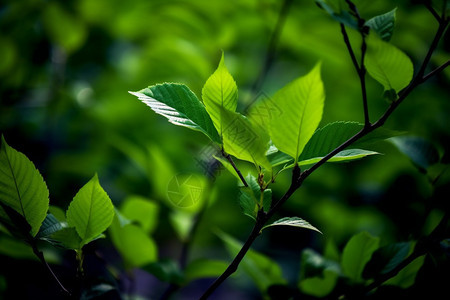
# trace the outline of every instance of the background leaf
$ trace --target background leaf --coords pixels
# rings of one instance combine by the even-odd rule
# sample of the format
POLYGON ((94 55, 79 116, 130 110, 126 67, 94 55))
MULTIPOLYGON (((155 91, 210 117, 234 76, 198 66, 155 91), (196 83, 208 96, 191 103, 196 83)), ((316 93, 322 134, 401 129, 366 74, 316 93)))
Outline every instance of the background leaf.
POLYGON ((124 201, 121 206, 120 213, 127 219, 132 222, 136 222, 146 233, 150 233, 154 231, 156 227, 158 220, 159 206, 154 202, 146 198, 138 196, 128 196, 124 201))
POLYGON ((278 149, 294 158, 296 162, 303 149, 313 134, 320 122, 322 115, 325 97, 323 84, 320 75, 320 64, 317 64, 310 73, 293 81, 276 93, 273 98, 281 112, 279 116, 273 116, 270 120, 269 133, 274 144, 278 149))
POLYGON ((197 279, 206 278, 214 278, 220 276, 225 270, 228 266, 228 263, 224 261, 218 260, 205 259, 201 258, 193 261, 188 264, 184 272, 187 282, 190 282, 197 279))
POLYGON ((373 78, 384 86, 385 91, 393 90, 397 93, 407 86, 410 82, 413 76, 413 65, 409 57, 396 47, 380 39, 374 34, 369 34, 366 39, 367 45, 367 50, 365 58, 365 65, 368 72, 373 78))
POLYGON ((83 186, 75 196, 73 200, 70 204, 66 212, 68 225, 75 228, 82 241, 80 247, 88 243, 106 230, 112 222, 114 215, 114 208, 109 197, 100 185, 96 174, 87 184, 83 186))
POLYGON ((394 8, 394 9, 384 14, 377 16, 374 17, 368 20, 365 24, 367 26, 374 30, 380 37, 383 40, 387 42, 391 39, 393 33, 395 22, 396 16, 396 12, 397 8, 394 8))
POLYGON ((203 132, 206 135, 214 142, 221 143, 220 138, 204 106, 190 89, 184 85, 173 83, 165 83, 151 86, 138 92, 130 92, 151 108, 155 112, 167 118, 173 124, 186 127, 203 132))
POLYGON ((373 253, 379 246, 379 238, 371 236, 368 232, 362 232, 361 233, 354 235, 348 242, 344 248, 342 255, 341 265, 343 273, 356 283, 362 281, 362 273, 366 264, 370 260, 373 253))
POLYGON ((222 117, 222 108, 233 112, 236 110, 237 104, 238 91, 236 83, 226 67, 224 60, 224 55, 223 52, 218 67, 214 73, 209 77, 204 86, 202 92, 202 99, 207 111, 211 118, 220 136, 223 136, 224 125, 224 121, 222 117))
POLYGON ((401 243, 397 243, 384 246, 378 249, 374 252, 370 261, 366 265, 362 274, 364 279, 375 278, 379 275, 385 274, 389 272, 397 266, 407 257, 410 252, 411 247, 412 243, 405 242, 401 243))
POLYGON ((133 224, 130 224, 122 226, 117 215, 116 215, 112 224, 109 229, 109 231, 112 240, 117 250, 121 253, 122 257, 128 268, 139 267, 157 260, 157 247, 153 239, 146 234, 143 229, 133 224))
POLYGON ((432 165, 438 163, 440 159, 439 153, 435 146, 430 142, 422 137, 410 136, 401 136, 392 138, 389 141, 393 143, 398 149, 401 152, 405 155, 410 158, 414 165, 422 171, 426 172, 426 169, 432 165))
POLYGON ((49 193, 46 185, 41 175, 32 162, 23 154, 10 147, 2 135, 2 141, 0 153, 0 201, 11 207, 25 218, 31 227, 30 235, 36 236, 42 223, 46 216, 49 205, 49 193))

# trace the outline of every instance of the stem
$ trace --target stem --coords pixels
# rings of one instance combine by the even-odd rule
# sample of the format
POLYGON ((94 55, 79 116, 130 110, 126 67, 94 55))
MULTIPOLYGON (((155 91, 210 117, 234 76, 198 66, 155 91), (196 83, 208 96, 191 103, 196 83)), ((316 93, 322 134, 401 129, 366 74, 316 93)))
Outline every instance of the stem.
POLYGON ((33 239, 33 241, 31 244, 32 249, 34 254, 38 257, 42 264, 44 264, 52 276, 58 284, 62 290, 70 296, 72 296, 71 294, 64 286, 53 271, 50 266, 45 259, 43 252, 42 252, 38 249, 35 241, 33 239))
POLYGON ((222 149, 222 153, 223 157, 227 159, 229 161, 233 168, 236 172, 244 186, 247 187, 248 187, 248 185, 240 170, 238 169, 233 160, 231 156, 222 149))

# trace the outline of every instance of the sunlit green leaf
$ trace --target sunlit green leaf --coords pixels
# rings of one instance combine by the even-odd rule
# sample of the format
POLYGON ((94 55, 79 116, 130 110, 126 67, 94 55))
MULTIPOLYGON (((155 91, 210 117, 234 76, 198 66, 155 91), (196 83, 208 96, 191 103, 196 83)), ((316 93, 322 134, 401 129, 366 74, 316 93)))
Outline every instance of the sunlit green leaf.
POLYGON ((222 143, 214 125, 204 106, 190 89, 184 85, 173 83, 165 83, 151 86, 140 91, 136 92, 129 92, 151 108, 155 112, 167 118, 173 124, 190 128, 202 132, 215 142, 222 143))
POLYGON ((395 22, 396 16, 396 12, 397 8, 394 8, 394 9, 384 14, 376 16, 368 20, 365 24, 367 26, 374 30, 380 37, 381 39, 385 41, 389 41, 391 38, 393 33, 395 22))
POLYGON ((269 132, 275 146, 281 151, 291 156, 296 161, 316 129, 320 122, 322 115, 325 97, 324 87, 320 75, 320 62, 313 69, 310 73, 293 81, 276 93, 273 98, 281 112, 280 115, 273 116, 270 120, 269 132))
POLYGON ((233 112, 236 110, 237 104, 238 90, 235 82, 225 65, 223 53, 218 67, 214 73, 209 77, 204 86, 202 92, 202 98, 207 111, 210 115, 216 129, 221 137, 223 136, 224 127, 226 126, 225 121, 222 116, 222 108, 233 112))
MULTIPOLYGON (((285 279, 283 278, 280 266, 275 262, 266 256, 262 254, 250 249, 242 260, 241 265, 245 272, 250 276, 261 291, 265 293, 268 287, 274 284, 282 284, 286 283, 285 279)), ((242 243, 225 233, 219 231, 218 236, 224 241, 225 245, 231 256, 235 256, 242 247, 242 243)))
POLYGON ((81 188, 72 201, 67 210, 67 222, 70 227, 75 227, 78 234, 82 240, 80 247, 90 242, 108 228, 112 221, 114 216, 114 208, 109 197, 100 185, 97 175, 95 175, 88 183, 81 188))
POLYGON ((313 230, 318 232, 321 233, 319 230, 306 221, 298 217, 284 217, 270 224, 263 227, 262 230, 269 227, 278 226, 289 226, 307 229, 313 230))
POLYGON ((369 233, 365 232, 360 233, 355 235, 349 240, 344 248, 342 256, 341 264, 343 273, 347 276, 352 280, 359 283, 362 279, 362 273, 366 264, 370 259, 375 250, 378 248, 380 240, 378 237, 372 237, 369 233))
POLYGON ((369 34, 366 39, 367 43, 367 50, 365 58, 365 65, 368 72, 374 79, 384 86, 384 90, 393 90, 398 93, 409 84, 413 76, 413 65, 409 57, 396 47, 380 39, 374 34, 369 34))
POLYGON ((10 147, 2 135, 2 141, 0 153, 0 201, 9 206, 22 215, 31 227, 30 235, 35 236, 38 232, 41 225, 46 216, 49 205, 49 193, 46 185, 41 175, 32 162, 23 154, 10 147))
POLYGON ((271 169, 271 166, 266 157, 265 154, 268 147, 268 141, 264 140, 257 127, 252 124, 248 119, 241 114, 223 109, 221 109, 222 113, 222 118, 224 126, 222 131, 223 135, 223 147, 226 152, 242 160, 248 161, 261 166, 267 169, 271 169))

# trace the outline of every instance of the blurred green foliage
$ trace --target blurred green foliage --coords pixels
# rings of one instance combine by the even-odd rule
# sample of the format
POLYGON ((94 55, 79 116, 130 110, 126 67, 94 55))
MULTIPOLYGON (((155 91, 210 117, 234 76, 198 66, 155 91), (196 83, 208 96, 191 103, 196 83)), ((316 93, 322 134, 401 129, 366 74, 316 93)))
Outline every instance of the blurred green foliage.
MULTIPOLYGON (((293 79, 304 74, 321 60, 326 94, 324 114, 321 125, 340 120, 363 121, 358 80, 340 33, 340 26, 311 1, 292 1, 278 41, 272 66, 265 75, 261 88, 253 88, 262 71, 266 53, 282 2, 274 0, 219 1, 189 0, 132 0, 128 1, 84 0, 77 1, 9 0, 0 4, 0 130, 11 146, 27 155, 41 172, 50 191, 50 204, 65 210, 79 188, 97 172, 104 188, 115 205, 125 216, 133 210, 132 201, 149 201, 149 215, 159 220, 146 220, 140 216, 123 228, 115 221, 116 232, 87 249, 87 263, 98 267, 85 270, 99 276, 119 278, 121 292, 157 298, 167 287, 149 274, 137 271, 131 275, 118 271, 152 261, 157 252, 159 260, 178 259, 194 212, 175 210, 167 199, 167 184, 178 173, 205 175, 204 157, 208 155, 208 139, 199 133, 173 126, 128 93, 156 83, 177 82, 186 84, 199 97, 204 83, 217 66, 222 50, 226 53, 227 67, 239 86, 238 111, 243 111, 258 98, 269 97, 293 79), (122 260, 113 240, 125 230, 137 230, 144 235, 151 231, 157 247, 147 260, 122 260)), ((351 236, 364 230, 379 238, 380 246, 419 238, 433 229, 448 208, 449 172, 436 165, 419 170, 391 142, 374 145, 374 150, 384 154, 350 164, 327 164, 312 175, 280 211, 280 216, 301 216, 318 228, 323 234, 286 228, 275 228, 264 232, 252 248, 281 264, 283 278, 292 285, 297 285, 303 248, 311 248, 322 254, 330 241, 340 254, 351 236)), ((413 92, 387 122, 385 127, 423 138, 435 146, 443 163, 449 163, 450 137, 450 106, 448 89, 450 70, 446 70, 413 92)), ((240 240, 244 240, 250 231, 252 221, 239 212, 237 179, 222 168, 206 191, 209 202, 191 246, 189 261, 197 259, 219 259, 229 262, 230 256, 213 230, 217 228, 240 240)), ((438 26, 433 17, 418 1, 360 1, 354 1, 365 19, 396 9, 397 20, 391 42, 409 56, 417 69, 438 26)), ((17 243, 0 233, 0 297, 19 296, 31 299, 36 295, 59 296, 57 285, 38 275, 45 271, 20 244, 13 254, 10 250, 17 243)), ((433 288, 442 289, 448 276, 448 261, 438 269, 427 256, 424 265, 426 277, 421 275, 411 293, 433 288)), ((257 285, 240 272, 226 283, 228 289, 218 290, 222 297, 258 298, 257 285)), ((367 86, 371 119, 375 120, 389 105, 383 98, 383 87, 368 78, 367 86)), ((67 283, 76 275, 69 272, 74 258, 50 247, 46 251, 52 262, 64 261, 55 268, 67 283)), ((450 47, 448 33, 430 61, 434 68, 448 60, 450 47)), ((180 299, 196 298, 210 282, 200 281, 179 293, 180 299)), ((274 197, 280 197, 290 184, 289 174, 281 174, 272 188, 274 197)), ((325 268, 323 281, 311 283, 328 286, 336 281, 335 273, 325 268)), ((351 39, 357 39, 358 32, 349 32, 351 39)), ((205 273, 216 275, 213 271, 205 269, 205 273)), ((248 166, 242 164, 244 176, 248 166)))

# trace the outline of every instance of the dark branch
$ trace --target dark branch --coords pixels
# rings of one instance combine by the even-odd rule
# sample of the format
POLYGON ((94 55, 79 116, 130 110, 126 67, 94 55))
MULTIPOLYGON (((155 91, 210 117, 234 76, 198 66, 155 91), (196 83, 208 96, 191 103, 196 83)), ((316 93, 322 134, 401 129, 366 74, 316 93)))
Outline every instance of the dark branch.
POLYGON ((222 149, 222 153, 223 157, 227 159, 229 161, 233 168, 236 172, 244 186, 247 187, 248 187, 248 185, 245 179, 240 171, 235 164, 231 156, 222 149))

